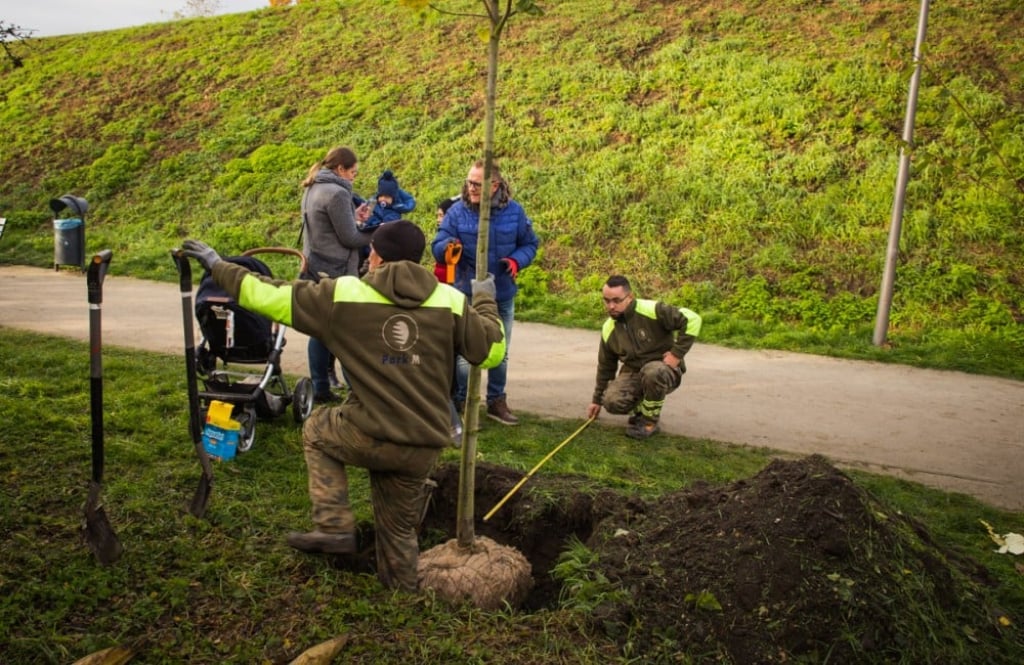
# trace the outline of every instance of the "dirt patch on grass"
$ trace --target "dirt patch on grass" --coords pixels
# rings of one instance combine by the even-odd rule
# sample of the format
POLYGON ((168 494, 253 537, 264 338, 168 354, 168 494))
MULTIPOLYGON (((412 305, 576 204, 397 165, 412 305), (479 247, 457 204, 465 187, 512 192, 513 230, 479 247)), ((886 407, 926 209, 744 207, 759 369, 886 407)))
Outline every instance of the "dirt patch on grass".
MULTIPOLYGON (((725 662, 768 663, 810 658, 815 662, 888 662, 936 652, 936 642, 952 653, 962 649, 963 636, 948 636, 950 624, 968 636, 1002 639, 998 608, 987 607, 980 591, 993 583, 982 567, 940 547, 920 525, 882 506, 819 455, 795 461, 776 460, 755 476, 723 486, 699 485, 649 501, 592 486, 592 481, 575 477, 534 477, 486 523, 481 519, 522 477, 521 471, 481 464, 476 473, 476 533, 519 549, 531 562, 536 586, 523 611, 533 611, 573 600, 551 571, 574 537, 598 555, 590 569, 590 629, 619 642, 624 655, 643 656, 646 662, 667 661, 679 654, 725 662), (932 644, 916 643, 925 636, 932 644)), ((424 523, 423 549, 454 536, 458 482, 458 466, 448 465, 437 472, 438 487, 424 523)), ((968 662, 999 662, 998 653, 974 653, 968 662)))

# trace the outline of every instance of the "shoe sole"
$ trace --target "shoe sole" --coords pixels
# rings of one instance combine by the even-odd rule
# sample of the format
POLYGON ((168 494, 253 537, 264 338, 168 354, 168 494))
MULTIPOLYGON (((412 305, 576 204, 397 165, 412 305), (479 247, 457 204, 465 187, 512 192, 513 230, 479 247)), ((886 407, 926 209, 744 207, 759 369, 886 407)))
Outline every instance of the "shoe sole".
POLYGON ((344 548, 325 548, 307 549, 293 548, 299 551, 312 554, 352 554, 356 552, 356 547, 346 547, 344 548))
POLYGON ((347 545, 301 547, 288 542, 289 546, 298 551, 311 554, 351 554, 355 553, 357 549, 355 543, 347 545))
POLYGON ((657 434, 660 430, 656 428, 649 433, 634 429, 626 429, 626 435, 631 438, 638 440, 645 440, 657 434))
POLYGON ((488 413, 487 417, 494 421, 498 422, 507 426, 515 426, 519 424, 517 420, 513 422, 508 421, 503 419, 498 416, 488 413))

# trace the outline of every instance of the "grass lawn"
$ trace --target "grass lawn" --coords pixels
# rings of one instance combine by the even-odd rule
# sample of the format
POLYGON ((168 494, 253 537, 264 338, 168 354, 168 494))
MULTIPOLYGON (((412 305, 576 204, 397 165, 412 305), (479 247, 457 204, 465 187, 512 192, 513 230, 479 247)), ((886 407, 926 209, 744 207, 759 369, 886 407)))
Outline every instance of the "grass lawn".
MULTIPOLYGON (((2 328, 0 352, 4 367, 0 397, 0 473, 3 479, 0 495, 0 654, 11 663, 65 663, 121 643, 136 649, 135 663, 286 663, 306 649, 340 634, 348 638, 339 662, 580 663, 645 662, 625 655, 618 640, 591 630, 586 610, 566 599, 532 611, 485 612, 385 590, 371 573, 349 570, 327 559, 294 553, 282 540, 287 530, 309 528, 309 506, 299 429, 288 414, 274 422, 260 422, 254 450, 215 467, 215 485, 204 520, 187 513, 200 473, 188 433, 183 359, 179 357, 115 348, 104 349, 106 467, 101 494, 110 522, 126 549, 120 561, 108 567, 98 566, 80 537, 90 469, 89 354, 86 344, 2 328)), ((774 457, 772 451, 669 436, 659 437, 655 454, 642 454, 618 429, 593 425, 547 463, 534 479, 572 477, 593 488, 649 500, 699 483, 726 484, 758 474, 774 457)), ((999 584, 984 592, 1008 624, 1009 663, 1024 658, 1018 627, 1024 619, 1024 584, 1020 561, 997 552, 980 519, 1002 533, 1024 530, 1024 515, 995 510, 965 496, 947 494, 887 477, 851 471, 854 481, 890 508, 924 523, 937 545, 975 560, 999 584)), ((479 436, 479 461, 526 472, 581 423, 524 416, 519 428, 484 427, 479 436)), ((365 472, 350 473, 352 501, 363 526, 371 523, 365 472)), ((526 494, 544 485, 531 480, 521 491, 526 494)), ((457 463, 458 451, 448 450, 443 461, 457 463)), ((960 634, 962 628, 951 624, 942 628, 960 634)))

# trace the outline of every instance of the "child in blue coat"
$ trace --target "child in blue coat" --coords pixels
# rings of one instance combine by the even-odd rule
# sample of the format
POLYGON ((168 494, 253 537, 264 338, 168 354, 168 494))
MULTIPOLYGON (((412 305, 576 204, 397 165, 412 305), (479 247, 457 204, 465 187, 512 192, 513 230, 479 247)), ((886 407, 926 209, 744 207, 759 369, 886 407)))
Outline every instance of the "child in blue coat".
MULTIPOLYGON (((385 170, 379 179, 376 194, 366 203, 373 203, 373 208, 369 217, 359 228, 362 232, 370 232, 384 223, 396 221, 403 218, 404 214, 412 211, 415 207, 416 203, 413 195, 399 188, 397 180, 391 170, 385 170)), ((361 248, 359 275, 365 274, 368 269, 369 247, 361 248)))
POLYGON ((401 219, 404 215, 414 210, 416 202, 413 195, 401 189, 392 171, 386 169, 379 178, 376 193, 373 198, 375 204, 369 218, 362 227, 363 232, 374 229, 381 224, 401 219))

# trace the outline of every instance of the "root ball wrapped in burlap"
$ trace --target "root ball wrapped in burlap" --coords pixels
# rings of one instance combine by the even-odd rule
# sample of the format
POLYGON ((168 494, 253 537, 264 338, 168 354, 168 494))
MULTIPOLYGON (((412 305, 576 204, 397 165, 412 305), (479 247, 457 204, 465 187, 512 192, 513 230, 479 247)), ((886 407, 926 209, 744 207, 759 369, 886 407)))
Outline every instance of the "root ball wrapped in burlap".
POLYGON ((496 610, 504 608, 506 603, 513 608, 518 607, 526 598, 532 586, 531 564, 517 549, 501 545, 486 537, 476 537, 471 547, 461 549, 456 538, 420 554, 418 565, 418 581, 421 590, 432 590, 438 597, 453 603, 467 601, 479 608, 487 610, 496 610))

